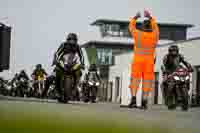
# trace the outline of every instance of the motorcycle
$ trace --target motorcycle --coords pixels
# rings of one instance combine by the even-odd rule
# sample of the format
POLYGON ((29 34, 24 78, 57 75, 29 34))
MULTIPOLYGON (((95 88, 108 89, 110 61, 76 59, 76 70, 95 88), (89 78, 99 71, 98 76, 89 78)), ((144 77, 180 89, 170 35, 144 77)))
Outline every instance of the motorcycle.
POLYGON ((29 95, 29 81, 26 79, 22 77, 20 77, 20 78, 15 80, 12 85, 11 97, 12 96, 14 96, 25 97, 29 95))
POLYGON ((0 79, 0 94, 4 95, 5 96, 11 95, 10 94, 11 88, 8 83, 10 82, 5 80, 4 81, 1 77, 0 79))
POLYGON ((35 87, 34 84, 35 86, 35 81, 34 80, 30 80, 29 83, 29 93, 28 97, 35 97, 35 87))
POLYGON ((85 86, 83 87, 84 91, 83 89, 84 95, 84 102, 88 102, 91 101, 93 103, 97 102, 96 101, 97 94, 98 88, 100 85, 100 83, 96 76, 96 72, 90 72, 90 74, 89 78, 86 82, 85 86))
POLYGON ((69 100, 73 100, 73 96, 76 95, 72 93, 74 92, 77 92, 75 87, 74 86, 75 78, 74 80, 74 75, 75 71, 81 72, 81 66, 80 62, 76 61, 78 60, 78 55, 73 53, 68 53, 63 56, 63 59, 61 63, 61 67, 62 65, 63 67, 61 71, 62 75, 62 94, 61 98, 58 99, 58 101, 64 103, 68 103, 69 100), (73 90, 74 89, 76 90, 73 90))
POLYGON ((17 80, 14 80, 11 84, 11 89, 10 96, 14 96, 12 97, 16 96, 17 82, 17 80))
POLYGON ((181 66, 180 66, 176 69, 177 70, 168 76, 166 92, 166 103, 168 107, 168 109, 176 109, 176 107, 181 104, 182 110, 188 110, 189 106, 189 96, 188 92, 190 87, 189 88, 190 80, 190 71, 189 73, 188 69, 184 68, 181 66))
POLYGON ((57 93, 55 81, 55 79, 50 85, 47 92, 47 98, 50 99, 57 99, 58 95, 58 91, 57 93))
POLYGON ((41 76, 39 76, 38 75, 37 80, 34 81, 34 96, 38 98, 41 98, 42 93, 45 87, 45 78, 41 76))
POLYGON ((12 85, 11 80, 8 80, 6 83, 7 95, 11 96, 12 85))

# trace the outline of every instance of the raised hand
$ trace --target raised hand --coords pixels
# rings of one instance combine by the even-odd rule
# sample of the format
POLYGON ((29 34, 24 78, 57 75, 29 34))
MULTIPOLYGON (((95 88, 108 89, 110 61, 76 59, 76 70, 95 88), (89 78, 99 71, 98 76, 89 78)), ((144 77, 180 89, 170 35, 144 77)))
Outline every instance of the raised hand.
POLYGON ((151 15, 149 11, 148 10, 144 10, 144 17, 151 18, 151 15))
POLYGON ((137 12, 135 16, 136 19, 141 17, 141 13, 139 12, 137 12))

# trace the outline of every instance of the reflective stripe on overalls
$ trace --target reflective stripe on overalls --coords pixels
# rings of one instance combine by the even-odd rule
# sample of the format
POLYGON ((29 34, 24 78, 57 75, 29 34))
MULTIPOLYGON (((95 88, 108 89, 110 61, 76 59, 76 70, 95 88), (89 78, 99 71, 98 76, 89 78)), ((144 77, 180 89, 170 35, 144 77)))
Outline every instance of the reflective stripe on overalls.
POLYGON ((141 41, 141 33, 142 32, 138 31, 138 43, 137 41, 138 46, 137 44, 136 47, 135 52, 134 50, 135 55, 154 55, 154 48, 156 47, 150 47, 142 46, 141 41))
MULTIPOLYGON (((142 90, 145 92, 150 92, 152 89, 154 84, 152 83, 154 83, 154 79, 150 78, 152 76, 148 76, 154 73, 152 72, 154 71, 146 71, 146 69, 144 66, 144 70, 143 72, 142 68, 138 71, 136 70, 132 73, 134 73, 139 76, 134 77, 133 75, 132 77, 130 87, 131 88, 135 90, 137 90, 139 86, 141 79, 142 77, 142 90)), ((140 30, 138 33, 138 38, 135 48, 135 52, 134 52, 136 56, 135 57, 135 58, 142 59, 144 54, 145 55, 146 55, 147 58, 148 56, 151 57, 147 59, 150 59, 154 53, 155 48, 152 46, 150 46, 143 44, 143 46, 141 42, 142 38, 140 30)), ((141 60, 143 64, 147 63, 146 65, 148 66, 148 63, 152 63, 151 62, 151 61, 149 62, 149 60, 145 61, 146 60, 141 60)), ((137 63, 136 61, 134 65, 136 65, 137 65, 137 63)), ((134 69, 134 66, 133 67, 132 69, 134 69)), ((152 66, 150 65, 149 65, 150 67, 152 66)), ((138 63, 140 63, 139 61, 138 63)))

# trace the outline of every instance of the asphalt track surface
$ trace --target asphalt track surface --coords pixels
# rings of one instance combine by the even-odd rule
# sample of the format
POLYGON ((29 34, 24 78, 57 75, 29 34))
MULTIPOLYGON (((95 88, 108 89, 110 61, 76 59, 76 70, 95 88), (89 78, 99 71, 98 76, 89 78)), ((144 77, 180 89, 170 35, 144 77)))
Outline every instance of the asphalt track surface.
POLYGON ((149 106, 149 109, 145 111, 137 109, 120 108, 120 104, 108 103, 94 103, 96 104, 77 102, 72 102, 68 104, 61 104, 54 100, 41 99, 29 98, 16 98, 0 96, 0 112, 7 109, 11 112, 20 112, 18 111, 25 112, 45 112, 56 115, 64 115, 72 113, 76 115, 87 117, 92 117, 99 120, 107 120, 118 121, 120 122, 125 121, 131 125, 132 123, 136 122, 144 122, 149 124, 156 124, 162 127, 171 129, 172 132, 188 132, 192 133, 195 132, 200 133, 200 108, 190 108, 188 112, 184 112, 179 109, 172 111, 168 111, 165 106, 157 105, 149 106))

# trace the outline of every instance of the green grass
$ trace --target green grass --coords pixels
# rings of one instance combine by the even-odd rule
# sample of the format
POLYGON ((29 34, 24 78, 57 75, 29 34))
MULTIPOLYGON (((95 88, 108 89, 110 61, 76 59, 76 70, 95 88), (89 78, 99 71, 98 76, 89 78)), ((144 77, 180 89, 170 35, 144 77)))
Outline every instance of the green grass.
POLYGON ((71 112, 65 112, 65 107, 61 105, 56 105, 59 109, 55 111, 54 107, 49 107, 45 104, 35 105, 28 104, 23 106, 19 104, 3 105, 2 106, 0 102, 0 133, 169 133, 173 132, 170 129, 161 127, 158 125, 146 122, 136 120, 130 123, 127 117, 121 117, 117 118, 113 116, 109 115, 102 116, 98 114, 98 112, 84 110, 84 109, 79 110, 78 108, 74 107, 71 112))

